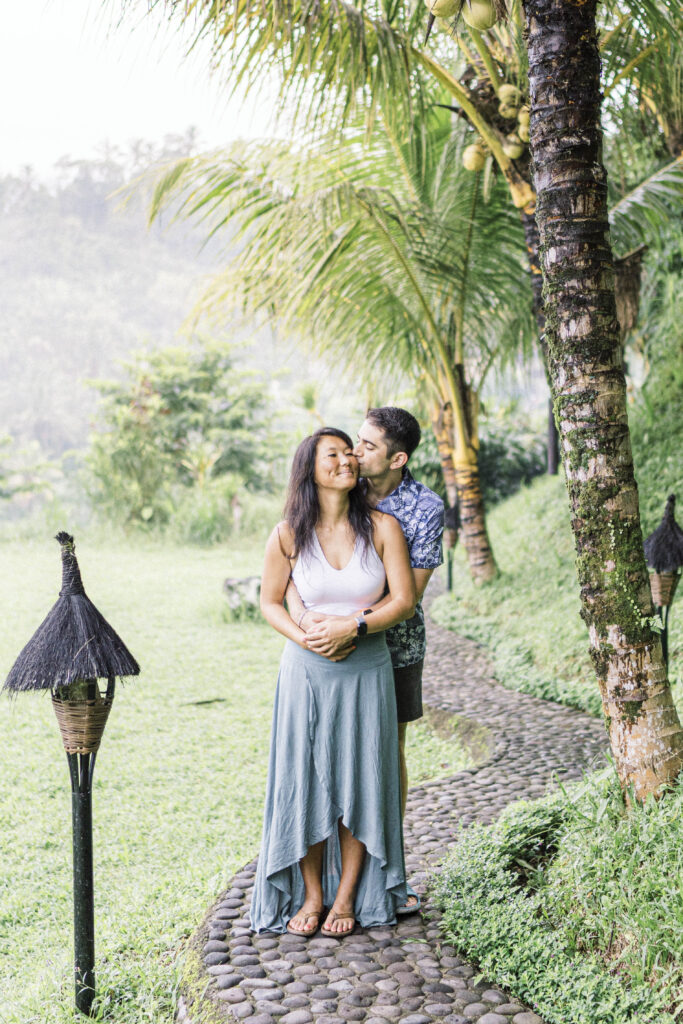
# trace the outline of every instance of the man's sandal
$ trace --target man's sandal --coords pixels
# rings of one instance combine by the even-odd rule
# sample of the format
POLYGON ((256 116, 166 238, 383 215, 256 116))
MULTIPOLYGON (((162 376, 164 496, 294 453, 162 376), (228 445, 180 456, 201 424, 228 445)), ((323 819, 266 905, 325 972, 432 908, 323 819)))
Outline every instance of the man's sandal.
POLYGON ((319 930, 319 923, 325 912, 323 907, 320 912, 314 911, 303 915, 305 925, 312 918, 317 918, 318 924, 315 928, 307 929, 298 929, 292 926, 291 919, 287 924, 286 929, 288 933, 308 939, 316 935, 319 930))
POLYGON ((345 914, 338 914, 335 912, 331 912, 327 920, 331 923, 341 920, 353 920, 353 927, 345 931, 333 931, 323 925, 320 929, 320 934, 332 938, 343 938, 352 935, 356 929, 357 925, 356 919, 353 913, 345 914))

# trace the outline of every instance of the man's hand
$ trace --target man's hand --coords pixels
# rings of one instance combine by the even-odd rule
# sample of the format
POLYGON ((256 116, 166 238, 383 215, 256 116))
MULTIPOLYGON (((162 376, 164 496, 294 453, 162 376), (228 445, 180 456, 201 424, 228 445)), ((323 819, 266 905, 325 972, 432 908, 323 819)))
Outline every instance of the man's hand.
POLYGON ((327 616, 322 613, 316 612, 312 610, 306 610, 301 615, 298 621, 298 624, 305 632, 320 623, 324 622, 327 616))
POLYGON ((355 619, 347 616, 315 616, 319 620, 310 626, 308 617, 303 625, 306 629, 306 635, 303 641, 306 647, 316 653, 335 661, 341 660, 349 655, 355 648, 355 641, 357 634, 357 625, 355 619))

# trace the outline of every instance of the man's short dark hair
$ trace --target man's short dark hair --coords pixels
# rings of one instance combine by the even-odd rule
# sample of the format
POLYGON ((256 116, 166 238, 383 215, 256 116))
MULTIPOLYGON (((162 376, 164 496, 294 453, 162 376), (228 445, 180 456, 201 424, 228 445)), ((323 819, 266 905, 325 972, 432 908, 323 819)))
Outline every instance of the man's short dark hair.
POLYGON ((398 452, 405 452, 409 458, 420 443, 421 435, 421 429, 416 418, 406 410, 396 407, 381 407, 368 409, 366 417, 372 424, 382 430, 386 439, 388 457, 392 457, 398 452))

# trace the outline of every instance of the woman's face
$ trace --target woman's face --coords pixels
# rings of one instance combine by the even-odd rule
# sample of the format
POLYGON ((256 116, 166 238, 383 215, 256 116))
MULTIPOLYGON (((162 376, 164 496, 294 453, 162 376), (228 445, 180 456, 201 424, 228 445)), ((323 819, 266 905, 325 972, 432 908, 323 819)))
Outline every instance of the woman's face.
POLYGON ((331 436, 324 436, 319 439, 316 450, 314 481, 318 487, 341 491, 350 491, 357 484, 359 473, 359 465, 351 446, 347 445, 342 438, 331 436))

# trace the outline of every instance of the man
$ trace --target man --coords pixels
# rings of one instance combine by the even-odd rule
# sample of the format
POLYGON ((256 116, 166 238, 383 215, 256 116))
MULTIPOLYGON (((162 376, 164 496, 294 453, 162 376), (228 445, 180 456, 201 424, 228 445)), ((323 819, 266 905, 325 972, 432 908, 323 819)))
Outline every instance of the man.
MULTIPOLYGON (((415 580, 418 603, 413 617, 387 631, 386 637, 394 667, 397 707, 402 804, 405 813, 408 785, 405 748, 407 724, 422 717, 422 675, 426 643, 424 616, 420 601, 434 569, 443 562, 441 541, 444 527, 444 503, 432 490, 414 480, 407 465, 421 438, 420 426, 414 416, 405 410, 394 407, 370 408, 358 434, 358 443, 354 449, 371 505, 399 520, 407 542, 415 580)), ((306 615, 298 596, 289 589, 287 595, 290 612, 305 628, 310 623, 301 621, 306 615)), ((341 658, 350 651, 351 638, 343 637, 336 644, 336 655, 341 658)), ((399 913, 409 913, 419 908, 419 899, 413 893, 399 913)), ((331 653, 329 644, 325 653, 331 653)))
POLYGON ((361 475, 366 482, 370 503, 381 511, 391 514, 399 521, 407 541, 417 594, 417 606, 413 617, 387 631, 386 637, 394 667, 399 735, 402 807, 404 813, 407 796, 407 771, 405 759, 405 743, 407 724, 422 717, 422 676, 426 644, 424 614, 420 602, 433 571, 443 562, 441 541, 444 527, 444 503, 434 492, 414 479, 406 464, 421 440, 421 431, 417 421, 408 411, 394 407, 370 409, 358 435, 358 442, 354 450, 360 464, 361 475))

